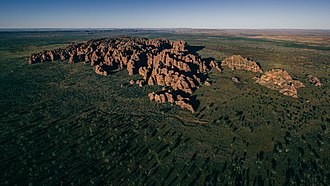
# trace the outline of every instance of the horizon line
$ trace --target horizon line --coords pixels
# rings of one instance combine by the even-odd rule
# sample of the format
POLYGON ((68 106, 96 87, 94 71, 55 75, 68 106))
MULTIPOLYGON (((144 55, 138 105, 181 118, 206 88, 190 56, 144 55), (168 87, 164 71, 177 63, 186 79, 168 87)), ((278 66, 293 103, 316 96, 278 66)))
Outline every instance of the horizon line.
POLYGON ((28 30, 39 29, 49 29, 56 30, 54 29, 63 30, 75 30, 82 29, 97 30, 104 29, 102 30, 109 29, 117 30, 120 29, 135 30, 133 29, 140 30, 159 30, 163 29, 166 30, 176 29, 174 30, 182 29, 201 30, 330 30, 330 28, 206 28, 186 27, 165 27, 161 28, 153 27, 70 27, 22 27, 0 27, 0 30, 13 30, 24 29, 28 30))

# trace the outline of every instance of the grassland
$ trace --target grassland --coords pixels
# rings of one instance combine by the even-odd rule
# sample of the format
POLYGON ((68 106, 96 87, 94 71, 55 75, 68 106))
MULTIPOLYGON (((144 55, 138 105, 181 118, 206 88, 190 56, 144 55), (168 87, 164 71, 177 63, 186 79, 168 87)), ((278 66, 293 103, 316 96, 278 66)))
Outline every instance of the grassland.
POLYGON ((193 185, 327 185, 330 181, 330 140, 329 135, 330 111, 330 75, 329 71, 330 53, 328 46, 282 40, 278 41, 268 39, 228 35, 211 35, 200 33, 183 33, 152 31, 107 31, 90 34, 86 32, 44 32, 0 33, 0 145, 1 153, 0 175, 1 185, 25 185, 29 184, 44 185, 57 184, 92 185, 193 185), (103 77, 94 73, 91 67, 82 63, 72 64, 53 62, 31 65, 26 64, 28 56, 32 53, 64 46, 71 42, 79 42, 94 38, 109 37, 122 34, 150 38, 162 37, 173 40, 182 39, 194 46, 202 46, 200 53, 204 58, 213 57, 219 61, 229 55, 236 54, 251 58, 259 62, 264 70, 281 67, 285 69, 295 78, 303 82, 307 86, 299 90, 300 99, 290 98, 253 83, 252 77, 257 74, 225 68, 223 72, 211 71, 210 76, 212 87, 203 86, 195 92, 200 105, 194 114, 167 104, 159 104, 149 101, 147 94, 160 88, 147 86, 141 88, 128 84, 130 78, 126 71, 119 71, 108 77, 103 77), (320 88, 312 86, 305 77, 308 73, 320 78, 324 85, 320 88), (241 84, 235 84, 230 79, 235 76, 240 78, 241 84))

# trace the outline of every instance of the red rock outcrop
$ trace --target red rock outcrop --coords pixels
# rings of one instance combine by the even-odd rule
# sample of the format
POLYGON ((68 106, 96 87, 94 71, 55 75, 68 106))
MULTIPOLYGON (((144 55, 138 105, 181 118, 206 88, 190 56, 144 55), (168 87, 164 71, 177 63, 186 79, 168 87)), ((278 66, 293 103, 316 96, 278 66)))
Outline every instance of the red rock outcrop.
POLYGON ((107 76, 108 75, 107 71, 106 71, 101 67, 103 66, 97 65, 94 67, 95 74, 96 73, 100 75, 107 76))
POLYGON ((235 77, 232 77, 232 81, 236 83, 240 83, 240 82, 239 78, 235 77))
POLYGON ((319 87, 323 86, 323 85, 318 78, 315 77, 311 75, 308 75, 307 77, 308 81, 314 85, 314 86, 319 87))
POLYGON ((256 82, 257 83, 270 89, 279 91, 281 94, 293 97, 294 98, 298 98, 298 94, 297 89, 302 88, 300 87, 305 87, 303 83, 297 80, 293 80, 289 74, 289 73, 282 69, 273 69, 266 72, 259 78, 255 78, 256 82))
POLYGON ((177 41, 174 41, 172 44, 174 50, 177 51, 186 51, 187 43, 185 41, 181 40, 177 41))
POLYGON ((217 62, 216 62, 212 60, 210 63, 210 67, 214 68, 219 71, 221 72, 222 70, 217 62))
POLYGON ((185 98, 176 92, 173 92, 169 90, 163 90, 161 91, 156 93, 154 92, 148 94, 149 99, 153 101, 155 101, 159 103, 163 103, 167 102, 170 103, 175 104, 181 108, 186 109, 194 113, 195 111, 191 102, 190 98, 188 97, 185 98))
POLYGON ((130 80, 129 82, 131 85, 135 84, 135 81, 134 80, 130 80))
POLYGON ((154 92, 148 94, 149 99, 160 103, 166 103, 164 102, 174 103, 176 98, 172 93, 170 90, 164 90, 156 93, 154 92))
MULTIPOLYGON (((129 84, 136 84, 141 87, 146 84, 164 86, 163 90, 156 93, 151 93, 148 95, 150 99, 159 103, 169 103, 194 112, 194 101, 191 97, 195 90, 203 84, 210 87, 212 82, 208 81, 207 74, 212 68, 221 71, 219 64, 215 61, 210 61, 202 60, 200 56, 193 51, 188 50, 191 49, 185 41, 176 41, 172 42, 165 39, 153 39, 151 40, 139 38, 122 37, 124 38, 91 40, 83 43, 74 43, 69 45, 64 49, 57 49, 49 51, 44 51, 30 56, 29 60, 29 64, 39 63, 46 61, 62 61, 66 60, 70 63, 84 62, 94 66, 95 73, 105 76, 109 75, 113 70, 122 69, 126 69, 129 75, 139 74, 142 78, 139 80, 131 80, 129 84)), ((256 83, 278 91, 283 94, 297 98, 298 96, 297 89, 305 86, 300 82, 292 79, 290 75, 285 71, 281 69, 274 69, 268 71, 259 78, 256 78, 256 83)), ((232 70, 241 69, 254 72, 262 73, 262 70, 256 62, 242 57, 238 55, 234 55, 222 61, 221 66, 229 66, 232 70)), ((308 76, 308 80, 316 86, 323 86, 318 79, 312 76, 308 76)), ((239 82, 239 79, 233 78, 233 82, 239 82)))
POLYGON ((29 61, 30 64, 48 61, 60 61, 67 60, 71 63, 83 62, 88 63, 93 66, 96 73, 105 76, 110 75, 112 70, 121 69, 126 69, 130 75, 139 74, 143 80, 134 81, 130 81, 131 84, 137 84, 141 87, 146 84, 151 85, 158 85, 166 87, 163 91, 156 93, 149 94, 150 99, 160 103, 168 102, 189 110, 194 112, 194 102, 189 98, 193 93, 202 83, 206 78, 208 72, 212 68, 222 71, 217 62, 213 61, 208 62, 201 59, 199 55, 191 51, 185 41, 176 41, 172 42, 165 39, 155 39, 151 40, 139 38, 134 38, 124 37, 126 38, 90 40, 86 43, 72 44, 64 49, 57 49, 49 51, 45 51, 40 53, 31 55, 29 61))
POLYGON ((228 57, 222 61, 221 66, 227 66, 233 70, 239 69, 244 70, 255 72, 263 73, 261 72, 263 72, 260 66, 254 61, 247 58, 243 58, 242 56, 238 55, 235 55, 228 57))
POLYGON ((211 83, 209 81, 205 81, 204 84, 206 86, 211 86, 211 83))

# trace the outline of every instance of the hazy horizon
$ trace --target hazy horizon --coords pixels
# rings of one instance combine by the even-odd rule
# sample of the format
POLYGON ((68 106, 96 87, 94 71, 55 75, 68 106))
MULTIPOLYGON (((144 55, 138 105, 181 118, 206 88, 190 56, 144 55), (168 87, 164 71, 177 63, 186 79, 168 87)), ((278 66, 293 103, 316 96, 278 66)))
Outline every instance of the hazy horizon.
POLYGON ((234 30, 252 30, 250 31, 257 30, 272 30, 277 31, 285 30, 289 31, 300 30, 307 30, 314 31, 312 30, 318 31, 318 30, 322 31, 324 30, 325 31, 330 30, 330 28, 196 28, 184 27, 180 28, 172 27, 168 27, 160 28, 162 27, 157 28, 153 27, 121 27, 123 28, 117 27, 103 27, 105 28, 99 27, 77 27, 73 28, 67 27, 60 27, 62 28, 56 27, 30 27, 32 28, 26 27, 0 27, 0 30, 51 30, 65 30, 63 31, 70 30, 127 30, 177 30, 181 30, 179 29, 186 30, 221 30, 227 31, 234 30))
POLYGON ((109 1, 101 0, 97 2, 92 2, 84 0, 79 1, 75 0, 69 1, 59 0, 55 2, 51 2, 38 0, 26 1, 12 0, 9 2, 0 2, 0 28, 5 29, 31 29, 35 28, 44 29, 48 28, 53 29, 132 29, 170 29, 174 28, 201 29, 315 29, 330 29, 330 1, 323 0, 305 1, 292 0, 290 1, 280 0, 273 2, 258 0, 245 1, 241 0, 232 1, 226 0, 219 1, 211 0, 205 1, 189 0, 176 1, 172 0, 164 1, 153 1, 149 0, 143 1, 134 1, 130 0, 120 1, 109 1))

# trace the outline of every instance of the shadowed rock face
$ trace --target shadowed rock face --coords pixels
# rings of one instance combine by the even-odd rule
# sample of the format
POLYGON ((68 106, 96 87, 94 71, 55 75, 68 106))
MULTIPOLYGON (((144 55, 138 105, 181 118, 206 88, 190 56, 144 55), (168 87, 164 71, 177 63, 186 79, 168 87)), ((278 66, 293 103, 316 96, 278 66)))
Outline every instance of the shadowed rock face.
POLYGON ((254 61, 247 58, 243 58, 242 56, 238 55, 234 55, 229 57, 228 57, 222 61, 221 65, 223 66, 227 66, 233 70, 239 69, 244 70, 255 72, 263 73, 261 72, 263 72, 259 65, 254 61))
POLYGON ((273 69, 266 72, 259 78, 255 78, 257 83, 268 88, 279 91, 282 95, 290 96, 294 98, 298 98, 297 88, 298 89, 302 87, 305 87, 303 83, 297 80, 293 80, 289 74, 289 73, 282 69, 273 69))
POLYGON ((164 86, 164 90, 156 93, 151 93, 148 95, 151 100, 161 103, 167 102, 189 110, 194 113, 194 103, 190 98, 193 93, 205 80, 208 72, 211 68, 215 68, 220 71, 221 70, 217 62, 213 61, 205 61, 197 54, 189 50, 186 41, 176 41, 172 42, 164 39, 155 39, 151 40, 139 38, 120 38, 116 39, 107 39, 91 40, 84 43, 72 44, 64 49, 57 49, 49 51, 45 51, 40 53, 31 55, 29 60, 29 64, 37 63, 47 61, 56 61, 69 60, 69 63, 83 62, 88 63, 93 66, 96 73, 105 76, 110 75, 112 70, 121 69, 126 69, 130 75, 139 74, 144 79, 137 82, 129 82, 132 84, 137 84, 142 87, 144 84, 164 86))

